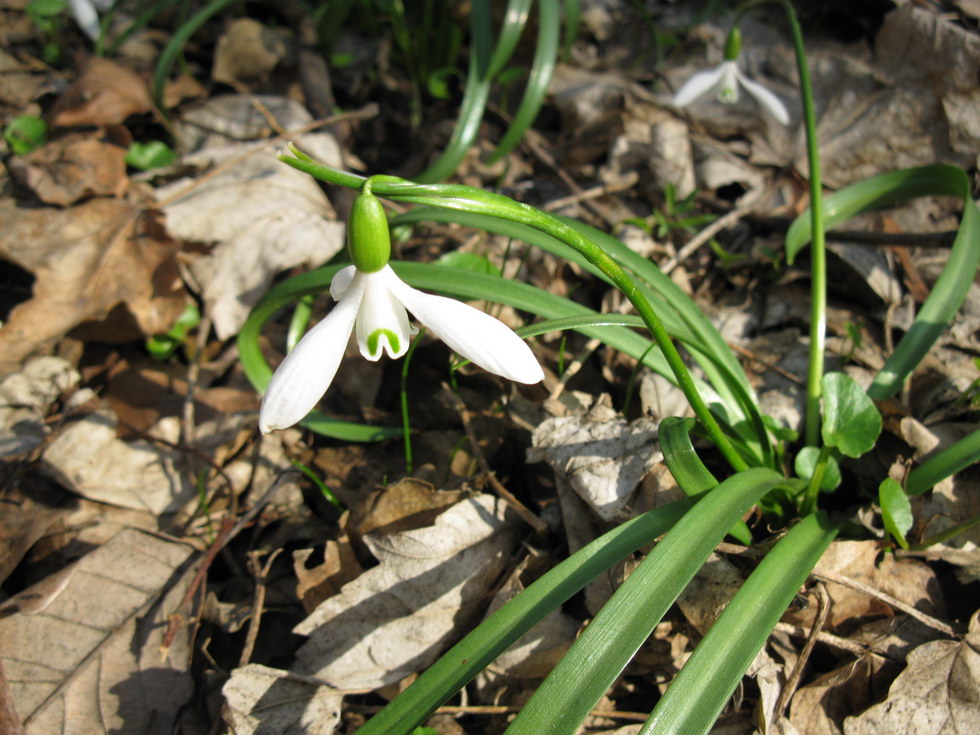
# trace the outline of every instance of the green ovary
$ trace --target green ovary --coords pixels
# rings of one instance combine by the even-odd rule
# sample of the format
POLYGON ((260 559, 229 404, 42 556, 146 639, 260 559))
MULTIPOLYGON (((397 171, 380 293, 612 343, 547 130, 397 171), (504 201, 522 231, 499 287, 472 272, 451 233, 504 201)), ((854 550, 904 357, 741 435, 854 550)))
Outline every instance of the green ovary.
POLYGON ((386 338, 393 352, 397 354, 400 350, 400 341, 397 335, 392 330, 382 328, 376 330, 369 335, 367 341, 368 350, 371 355, 380 355, 380 348, 379 341, 382 336, 386 338))

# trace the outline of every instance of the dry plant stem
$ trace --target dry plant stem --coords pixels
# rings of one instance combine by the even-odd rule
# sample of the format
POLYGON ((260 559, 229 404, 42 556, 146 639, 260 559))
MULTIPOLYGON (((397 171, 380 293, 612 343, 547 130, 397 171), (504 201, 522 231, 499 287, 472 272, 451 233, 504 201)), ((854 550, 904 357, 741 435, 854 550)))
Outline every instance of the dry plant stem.
POLYGON ((582 190, 574 194, 550 201, 541 208, 547 211, 554 211, 570 205, 599 198, 614 193, 629 189, 638 182, 640 176, 635 172, 631 172, 609 185, 605 184, 582 190))
POLYGON ((530 151, 543 163, 552 169, 566 187, 579 197, 584 206, 602 220, 610 227, 615 227, 620 224, 620 220, 606 209, 590 198, 582 196, 585 192, 571 176, 554 158, 545 148, 542 136, 529 128, 525 133, 524 141, 530 151))
POLYGON ((782 377, 798 385, 804 385, 804 381, 794 374, 788 371, 776 364, 759 357, 754 353, 740 346, 734 344, 728 343, 730 348, 748 360, 756 363, 776 373, 782 377))
POLYGON ((791 673, 781 691, 773 713, 774 719, 778 720, 783 717, 792 696, 798 688, 803 672, 814 647, 830 613, 832 602, 825 585, 821 582, 816 584, 818 607, 814 623, 809 632, 803 649, 791 673))
POLYGON ((263 141, 259 144, 225 161, 199 177, 193 182, 183 189, 158 202, 156 206, 163 208, 186 197, 204 183, 237 165, 250 156, 269 147, 286 143, 292 137, 323 127, 329 126, 339 121, 359 119, 369 119, 376 116, 379 112, 379 106, 375 103, 371 103, 357 110, 312 121, 285 134, 263 141))
POLYGON ((22 726, 20 717, 17 715, 6 678, 5 677, 2 662, 0 662, 0 733, 4 733, 4 735, 24 735, 24 730, 22 726))
MULTIPOLYGON (((852 654, 859 657, 866 654, 868 651, 867 647, 844 638, 822 631, 816 631, 816 640, 821 643, 852 654)), ((773 630, 784 633, 794 637, 804 638, 808 638, 811 632, 801 627, 786 623, 778 623, 773 630)))
POLYGON ((721 231, 730 227, 753 212, 758 202, 754 200, 746 204, 730 211, 704 228, 687 243, 674 255, 660 266, 662 272, 669 275, 675 268, 694 254, 700 247, 721 231))
MULTIPOLYGON (((444 705, 435 709, 432 714, 445 714, 464 715, 468 714, 485 715, 501 715, 517 713, 522 709, 517 706, 489 705, 444 705)), ((643 722, 649 717, 649 713, 597 709, 590 712, 587 716, 643 722)), ((354 712, 369 714, 374 714, 380 711, 384 707, 371 705, 344 704, 348 709, 354 712)))
MULTIPOLYGON (((209 567, 218 553, 261 512, 285 478, 299 475, 300 471, 290 468, 281 473, 251 509, 247 512, 233 525, 230 516, 223 519, 221 527, 215 539, 207 550, 195 576, 177 607, 177 611, 188 608, 197 590, 203 586, 209 567)), ((177 632, 185 620, 179 611, 170 616, 167 630, 161 645, 161 652, 166 656, 177 632)))
POLYGON ((193 445, 195 440, 195 425, 194 396, 200 374, 200 357, 206 345, 210 333, 211 321, 209 316, 204 315, 198 325, 194 350, 187 372, 187 387, 182 406, 181 435, 181 444, 187 446, 193 445))
POLYGON ((547 524, 539 518, 528 508, 522 503, 496 478, 479 446, 479 442, 471 423, 468 410, 461 398, 444 382, 443 387, 458 412, 473 455, 494 491, 527 523, 539 533, 544 534, 548 529, 547 524))
POLYGON ((851 578, 832 572, 819 572, 815 571, 811 574, 814 578, 848 587, 880 600, 890 606, 907 614, 925 625, 934 629, 952 638, 957 638, 961 635, 954 627, 903 602, 881 591, 871 587, 851 578))
POLYGON ((259 569, 259 558, 263 552, 249 552, 249 564, 255 579, 255 589, 253 599, 252 613, 246 638, 239 661, 239 667, 244 666, 249 663, 257 638, 260 627, 266 593, 266 581, 270 573, 272 564, 283 549, 281 547, 272 551, 263 566, 259 569))

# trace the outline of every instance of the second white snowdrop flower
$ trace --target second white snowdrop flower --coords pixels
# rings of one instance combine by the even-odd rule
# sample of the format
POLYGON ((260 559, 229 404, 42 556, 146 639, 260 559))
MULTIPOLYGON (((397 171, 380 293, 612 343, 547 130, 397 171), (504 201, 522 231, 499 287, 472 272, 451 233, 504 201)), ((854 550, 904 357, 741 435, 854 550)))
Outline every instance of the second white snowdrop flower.
POLYGON ((69 0, 69 7, 79 27, 93 42, 98 40, 101 30, 99 15, 99 11, 105 11, 112 7, 114 0, 69 0))
POLYGON ((390 243, 387 220, 382 205, 366 186, 355 201, 348 229, 349 247, 353 265, 338 272, 331 282, 330 295, 339 302, 324 319, 311 329, 288 355, 273 376, 262 402, 259 423, 262 433, 291 426, 304 418, 314 407, 329 387, 338 369, 351 334, 355 333, 360 353, 368 360, 377 361, 385 351, 392 358, 403 357, 417 329, 409 324, 408 311, 458 354, 489 371, 517 382, 532 384, 544 379, 543 371, 526 343, 500 321, 479 310, 453 299, 424 293, 411 287, 399 278, 388 264, 390 243))
POLYGON ((738 69, 737 60, 740 50, 740 31, 733 27, 726 42, 725 61, 713 69, 697 73, 688 80, 675 94, 672 101, 676 107, 684 107, 703 95, 709 93, 716 93, 719 101, 728 104, 735 104, 739 98, 739 87, 744 88, 775 120, 784 125, 789 125, 789 113, 779 98, 764 86, 750 79, 738 69))

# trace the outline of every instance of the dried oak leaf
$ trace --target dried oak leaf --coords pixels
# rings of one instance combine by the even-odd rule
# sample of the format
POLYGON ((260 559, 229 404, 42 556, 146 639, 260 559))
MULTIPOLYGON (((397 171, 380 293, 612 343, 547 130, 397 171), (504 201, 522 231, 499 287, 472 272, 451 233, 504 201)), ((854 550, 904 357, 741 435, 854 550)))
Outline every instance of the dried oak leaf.
POLYGON ((72 329, 88 321, 104 319, 117 304, 125 307, 113 313, 123 323, 90 325, 89 336, 111 341, 167 331, 184 308, 185 301, 173 257, 179 245, 165 234, 155 213, 141 210, 122 200, 101 198, 65 210, 21 208, 9 200, 0 202, 0 220, 6 224, 0 231, 0 259, 11 261, 34 275, 33 298, 14 307, 0 332, 0 374, 10 373, 27 355, 51 345, 72 329), (110 326, 118 328, 110 334, 110 326))
POLYGON ((152 98, 142 77, 111 60, 93 56, 76 79, 54 104, 49 117, 50 127, 66 127, 88 125, 100 126, 120 124, 132 115, 149 112, 153 107, 152 98))
POLYGON ((66 207, 88 196, 121 196, 128 185, 125 160, 126 150, 119 146, 82 135, 72 135, 50 143, 27 155, 14 157, 7 163, 12 175, 25 186, 32 190, 41 201, 66 207))
POLYGON ((844 723, 844 735, 876 735, 887 732, 896 735, 932 735, 936 733, 959 735, 975 734, 980 715, 980 618, 974 614, 966 637, 961 641, 934 641, 921 645, 909 654, 906 668, 892 684, 887 699, 855 717, 848 718, 844 723))

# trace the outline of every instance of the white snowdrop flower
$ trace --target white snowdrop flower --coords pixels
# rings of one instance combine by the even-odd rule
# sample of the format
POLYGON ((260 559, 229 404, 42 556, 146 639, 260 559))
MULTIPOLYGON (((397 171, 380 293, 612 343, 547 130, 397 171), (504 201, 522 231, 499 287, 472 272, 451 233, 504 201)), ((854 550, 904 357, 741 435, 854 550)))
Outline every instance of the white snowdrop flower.
POLYGON ((69 0, 70 9, 80 29, 93 41, 97 41, 100 35, 101 30, 98 12, 108 10, 113 4, 114 0, 69 0))
POLYGON ((764 86, 746 77, 739 69, 735 60, 727 60, 716 68, 698 73, 691 77, 674 96, 673 103, 676 107, 684 107, 708 92, 715 92, 720 102, 732 104, 739 100, 739 86, 743 87, 775 120, 784 125, 789 125, 789 114, 783 102, 764 86))
POLYGON ((329 387, 344 355, 351 333, 355 332, 361 355, 376 362, 385 351, 392 358, 402 357, 409 348, 411 336, 419 331, 409 324, 408 311, 457 353, 488 371, 521 383, 532 384, 544 379, 543 371, 526 343, 502 322, 475 308, 450 298, 425 293, 411 287, 399 278, 387 263, 390 248, 386 221, 380 202, 368 192, 358 197, 352 212, 349 229, 350 251, 355 264, 339 271, 331 281, 330 294, 338 303, 324 319, 311 329, 288 355, 274 374, 263 399, 258 424, 263 433, 291 426, 304 418, 314 407, 329 387))

